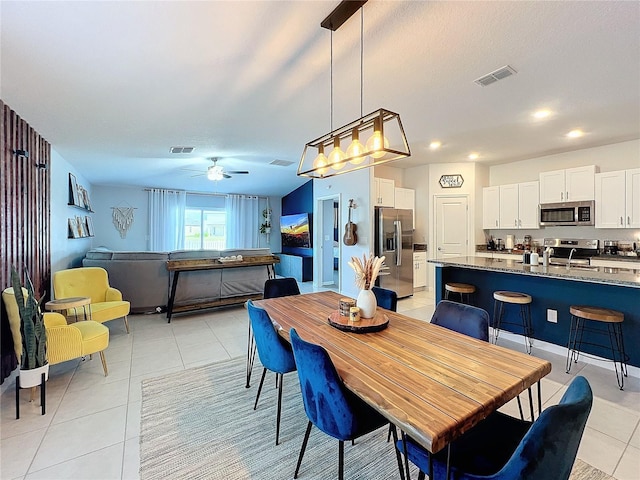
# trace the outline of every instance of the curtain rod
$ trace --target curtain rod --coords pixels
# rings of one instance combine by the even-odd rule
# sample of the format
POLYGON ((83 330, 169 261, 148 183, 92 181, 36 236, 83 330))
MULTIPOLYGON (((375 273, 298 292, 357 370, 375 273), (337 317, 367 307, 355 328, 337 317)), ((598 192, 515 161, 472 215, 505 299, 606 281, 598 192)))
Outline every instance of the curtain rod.
MULTIPOLYGON (((185 191, 181 190, 165 189, 159 189, 174 193, 183 192, 190 195, 214 196, 221 196, 226 197, 229 195, 235 195, 233 194, 210 193, 197 192, 185 191)), ((246 195, 251 197, 256 197, 259 199, 264 199, 266 200, 270 197, 251 195, 246 195)), ((154 190, 151 188, 144 188, 143 191, 149 191, 154 190)), ((234 194, 237 195, 244 195, 246 194, 234 194)))

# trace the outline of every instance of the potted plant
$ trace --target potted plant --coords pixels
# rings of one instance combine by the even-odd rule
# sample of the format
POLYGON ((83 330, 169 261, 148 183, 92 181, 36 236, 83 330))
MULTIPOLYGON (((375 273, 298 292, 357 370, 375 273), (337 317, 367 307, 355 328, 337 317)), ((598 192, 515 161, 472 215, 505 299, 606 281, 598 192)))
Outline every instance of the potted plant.
POLYGON ((259 228, 260 233, 265 234, 269 234, 271 230, 271 225, 270 220, 272 211, 268 208, 266 208, 262 211, 262 215, 264 219, 263 223, 260 226, 260 230, 259 228))
POLYGON ((34 293, 33 286, 27 274, 27 281, 24 290, 16 270, 12 267, 12 285, 21 321, 22 353, 20 361, 20 388, 36 387, 42 383, 41 375, 45 373, 45 380, 48 379, 49 366, 46 351, 46 332, 43 314, 34 293))

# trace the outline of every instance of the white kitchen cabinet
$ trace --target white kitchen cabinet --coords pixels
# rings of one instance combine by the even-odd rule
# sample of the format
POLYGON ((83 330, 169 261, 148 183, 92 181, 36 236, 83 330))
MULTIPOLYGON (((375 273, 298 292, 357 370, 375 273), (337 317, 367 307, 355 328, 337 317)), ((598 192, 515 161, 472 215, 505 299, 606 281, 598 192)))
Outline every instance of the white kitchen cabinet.
POLYGON ((501 185, 499 188, 499 203, 500 207, 499 220, 499 225, 501 229, 518 228, 518 184, 511 184, 507 185, 501 185))
POLYGON ((409 209, 412 211, 413 223, 413 227, 415 230, 415 190, 411 189, 396 187, 395 190, 395 204, 394 208, 399 209, 409 209))
POLYGON ((578 201, 593 200, 595 197, 595 181, 596 165, 592 165, 581 167, 539 173, 539 203, 553 203, 571 201, 578 201))
POLYGON ((535 181, 516 184, 512 184, 499 186, 499 228, 504 229, 535 229, 539 228, 538 221, 538 208, 539 182, 535 181))
POLYGON ((389 207, 395 207, 395 185, 394 180, 382 178, 374 178, 374 190, 375 194, 374 201, 374 206, 389 207))
POLYGON ((487 187, 483 188, 483 229, 492 229, 499 228, 500 210, 500 202, 499 189, 498 185, 493 187, 487 187))
POLYGON ((414 252, 413 255, 414 268, 413 277, 413 287, 416 288, 427 287, 427 252, 414 252))
POLYGON ((518 184, 518 228, 525 229, 539 229, 539 181, 534 181, 532 182, 526 182, 518 184))
POLYGON ((625 170, 601 173, 595 175, 595 197, 596 201, 595 210, 595 228, 640 228, 640 169, 625 170))

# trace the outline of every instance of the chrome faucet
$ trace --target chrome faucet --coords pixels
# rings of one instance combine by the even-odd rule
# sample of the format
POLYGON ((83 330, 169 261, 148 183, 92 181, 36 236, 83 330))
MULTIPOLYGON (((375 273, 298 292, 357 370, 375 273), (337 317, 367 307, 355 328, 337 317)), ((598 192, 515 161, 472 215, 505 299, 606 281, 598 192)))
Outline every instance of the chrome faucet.
POLYGON ((568 262, 568 267, 572 266, 571 265, 571 262, 573 254, 577 251, 576 248, 572 248, 569 255, 568 262))

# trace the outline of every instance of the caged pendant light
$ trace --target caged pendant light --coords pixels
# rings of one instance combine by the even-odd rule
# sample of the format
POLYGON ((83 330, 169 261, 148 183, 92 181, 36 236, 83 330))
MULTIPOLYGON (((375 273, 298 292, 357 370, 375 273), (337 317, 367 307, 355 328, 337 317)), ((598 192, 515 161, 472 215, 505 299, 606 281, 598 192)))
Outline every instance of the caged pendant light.
MULTIPOLYGON (((351 1, 345 0, 321 23, 321 27, 336 31, 356 10, 361 9, 361 45, 360 58, 361 62, 360 107, 360 118, 334 130, 332 124, 330 132, 309 142, 305 145, 296 175, 316 178, 325 178, 394 161, 411 155, 409 147, 399 114, 382 108, 365 115, 362 114, 363 82, 363 19, 362 6, 366 1, 351 1), (348 145, 347 150, 342 150, 341 145, 348 145), (325 157, 325 151, 330 151, 329 155, 325 157)), ((333 37, 331 43, 331 124, 333 120, 333 80, 332 76, 333 58, 333 37)))

